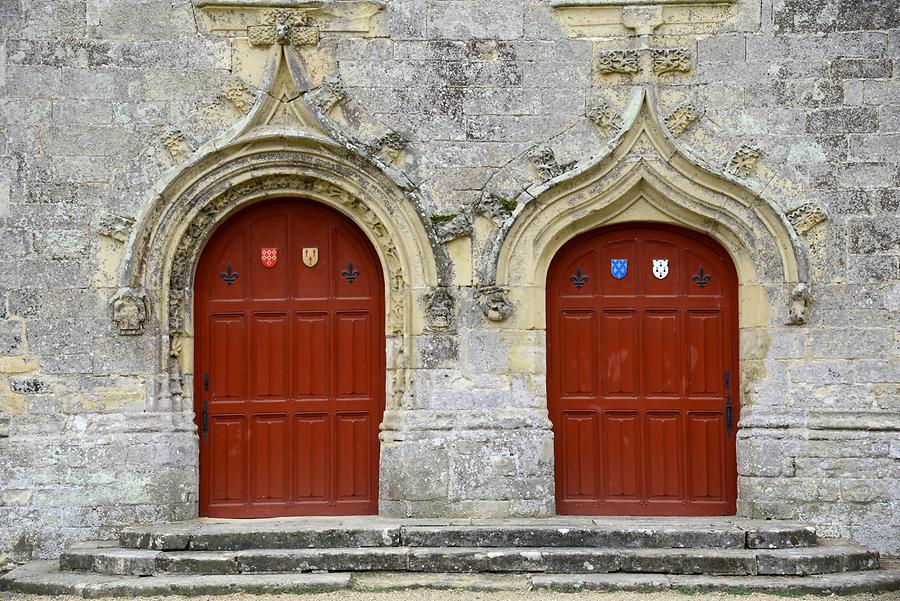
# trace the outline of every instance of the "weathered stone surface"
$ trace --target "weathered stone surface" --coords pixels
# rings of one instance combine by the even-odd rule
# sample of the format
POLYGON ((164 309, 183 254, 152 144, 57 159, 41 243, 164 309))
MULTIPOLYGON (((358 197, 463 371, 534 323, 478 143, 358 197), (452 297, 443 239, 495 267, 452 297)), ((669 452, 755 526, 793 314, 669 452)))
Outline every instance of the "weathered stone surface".
MULTIPOLYGON (((525 0, 453 2, 406 0, 350 19, 315 13, 307 23, 267 22, 256 41, 285 41, 290 56, 301 42, 306 80, 295 92, 318 98, 343 152, 356 157, 385 132, 402 133, 408 144, 386 137, 379 160, 391 172, 354 182, 364 205, 380 208, 389 226, 410 206, 424 217, 465 214, 445 237, 451 258, 423 266, 400 254, 392 259, 429 274, 394 313, 408 316, 405 355, 389 366, 392 395, 381 447, 380 511, 398 516, 549 516, 555 512, 553 432, 547 419, 544 283, 503 290, 482 270, 502 224, 558 202, 540 188, 546 181, 580 177, 595 160, 621 170, 608 145, 628 127, 632 95, 646 86, 679 147, 698 161, 702 171, 728 169, 756 215, 807 205, 821 207, 828 220, 796 221, 808 273, 783 277, 780 256, 791 243, 767 247, 767 228, 757 220, 733 231, 723 197, 691 224, 678 209, 635 218, 664 219, 713 233, 732 251, 750 248, 741 265, 741 424, 737 435, 738 511, 743 517, 807 519, 829 534, 856 537, 884 551, 900 553, 898 470, 897 309, 900 278, 898 44, 896 1, 807 0, 738 3, 732 8, 663 9, 658 27, 642 16, 643 34, 625 24, 629 11, 568 11, 525 0), (438 287, 453 291, 453 320, 427 319, 423 296, 438 287), (802 318, 792 319, 790 293, 801 281, 811 292, 802 318), (378 192, 393 179, 402 182, 397 198, 381 207, 378 192), (483 309, 475 304, 478 289, 498 295, 483 309), (493 195, 505 201, 487 211, 482 203, 493 195), (634 48, 632 36, 647 35, 647 48, 634 48)), ((213 18, 194 2, 0 1, 0 500, 0 556, 55 557, 73 540, 116 537, 124 526, 196 517, 198 464, 192 393, 191 343, 167 338, 164 292, 147 289, 149 304, 119 302, 116 329, 107 303, 120 287, 129 236, 170 179, 190 161, 217 163, 207 153, 251 108, 252 98, 280 97, 282 90, 265 91, 264 46, 250 46, 246 26, 261 27, 266 10, 213 18), (178 130, 169 145, 181 167, 174 167, 160 140, 178 130)), ((131 532, 121 535, 126 547, 173 551, 243 548, 235 534, 131 532)), ((261 532, 255 547, 378 546, 384 533, 352 534, 261 532)), ((746 531, 746 545, 761 549, 812 543, 805 532, 746 531)), ((663 206, 677 209, 676 194, 698 182, 652 182, 640 180, 663 206)), ((575 235, 580 223, 604 224, 608 207, 592 206, 569 214, 562 238, 575 235)), ((699 541, 673 531, 653 544, 732 547, 732 532, 699 541)), ((651 147, 641 144, 626 166, 651 165, 651 147)), ((431 249, 431 241, 404 230, 396 242, 431 249)), ((529 249, 510 264, 533 272, 529 249)), ((151 262, 140 266, 151 277, 172 267, 151 262)), ((270 165, 247 165, 245 173, 269 173, 270 165)), ((273 126, 298 128, 290 115, 273 126)), ((525 542, 503 534, 490 543, 525 542)))

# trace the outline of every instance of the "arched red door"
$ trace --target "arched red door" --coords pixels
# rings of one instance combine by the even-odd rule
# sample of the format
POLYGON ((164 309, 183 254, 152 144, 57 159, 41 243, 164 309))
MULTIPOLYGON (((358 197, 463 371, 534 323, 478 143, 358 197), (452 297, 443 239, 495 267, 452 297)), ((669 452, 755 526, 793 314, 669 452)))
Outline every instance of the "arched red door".
POLYGON ((384 287, 381 267, 373 247, 354 224, 334 210, 308 201, 286 200, 253 206, 230 219, 210 240, 199 262, 196 279, 195 407, 200 435, 200 515, 215 517, 259 517, 300 515, 377 514, 378 430, 384 408, 384 287))
POLYGON ((550 266, 547 283, 548 404, 555 435, 557 511, 561 514, 628 515, 729 515, 735 513, 736 483, 735 434, 738 415, 738 298, 736 269, 724 248, 705 235, 675 227, 627 224, 593 231, 573 239, 560 250, 550 266))

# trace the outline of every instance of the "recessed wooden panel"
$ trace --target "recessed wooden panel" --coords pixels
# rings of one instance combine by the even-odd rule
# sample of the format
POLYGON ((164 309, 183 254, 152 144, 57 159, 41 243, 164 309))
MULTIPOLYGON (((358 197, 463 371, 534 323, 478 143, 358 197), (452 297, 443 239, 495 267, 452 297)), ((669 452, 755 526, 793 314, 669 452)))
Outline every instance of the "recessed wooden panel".
POLYGON ((194 399, 200 436, 200 511, 203 516, 230 518, 312 515, 376 514, 377 510, 379 449, 378 428, 384 409, 385 373, 385 321, 383 270, 367 237, 342 214, 313 202, 286 200, 256 205, 235 215, 209 240, 197 269, 194 399), (262 249, 277 249, 277 263, 268 267, 263 262, 262 249), (303 248, 318 250, 318 262, 303 262, 303 248), (352 258, 352 270, 345 264, 352 258))
POLYGON ((246 418, 242 416, 212 416, 209 421, 208 447, 212 460, 213 470, 209 483, 211 487, 210 496, 215 502, 230 503, 242 502, 245 500, 246 472, 245 460, 246 456, 246 418))
POLYGON ((371 445, 369 441, 372 434, 372 425, 368 414, 338 414, 336 420, 337 444, 337 499, 342 500, 365 498, 369 493, 369 480, 372 474, 369 468, 371 445))
POLYGON ((621 396, 633 396, 639 393, 638 371, 640 359, 639 354, 639 325, 637 312, 632 310, 623 311, 603 311, 601 328, 602 346, 601 362, 604 366, 602 370, 603 391, 606 395, 621 396))
POLYGON ((255 415, 252 420, 251 441, 252 448, 251 465, 252 496, 254 501, 259 502, 286 501, 288 499, 290 454, 288 453, 289 445, 289 429, 286 415, 255 415))
POLYGON ((678 328, 678 312, 673 310, 662 310, 658 311, 645 311, 642 341, 644 356, 642 375, 646 394, 651 396, 674 395, 680 391, 680 385, 683 375, 682 368, 678 360, 681 351, 678 328))
POLYGON ((254 399, 286 399, 289 393, 289 364, 290 358, 288 317, 284 314, 257 314, 252 317, 251 347, 253 351, 250 355, 250 371, 249 378, 251 385, 250 397, 254 399))
POLYGON ((712 311, 686 311, 685 329, 688 361, 687 372, 687 387, 689 395, 720 395, 724 381, 722 327, 722 315, 719 310, 712 311))
POLYGON ((247 368, 247 344, 246 319, 244 315, 231 315, 213 314, 209 320, 209 333, 210 363, 209 367, 210 381, 209 396, 214 400, 245 399, 247 368))
POLYGON ((332 445, 329 434, 329 419, 327 415, 297 415, 294 419, 294 480, 296 484, 295 498, 300 502, 317 501, 326 501, 329 497, 330 486, 329 473, 334 460, 330 450, 332 445))
POLYGON ((595 392, 597 363, 596 356, 596 348, 595 315, 594 311, 566 311, 560 315, 561 345, 566 351, 562 356, 562 395, 577 396, 591 395, 595 392))
POLYGON ((331 346, 329 342, 329 314, 320 312, 303 312, 294 316, 294 360, 292 364, 292 373, 295 384, 294 388, 295 398, 302 399, 315 398, 319 399, 326 398, 329 393, 331 346))
POLYGON ((250 222, 247 227, 249 243, 248 247, 247 276, 249 280, 251 297, 257 300, 280 300, 290 298, 290 267, 293 263, 288 259, 291 252, 288 232, 289 222, 278 215, 269 215, 250 222), (267 267, 263 264, 261 255, 264 248, 273 249, 276 255, 276 264, 272 267, 267 267))
POLYGON ((681 448, 682 426, 679 413, 646 412, 645 417, 645 430, 644 461, 646 477, 646 495, 650 500, 669 499, 677 499, 682 497, 682 483, 681 462, 684 455, 681 448))
POLYGON ((603 416, 603 434, 604 478, 608 498, 612 500, 637 499, 640 493, 640 431, 639 414, 635 412, 614 412, 606 411, 603 416))
POLYGON ((370 396, 371 363, 368 358, 371 351, 370 335, 371 331, 370 315, 366 313, 340 313, 335 316, 335 323, 336 337, 334 358, 336 363, 337 393, 339 398, 351 396, 370 396))
POLYGON ((599 493, 598 471, 599 461, 599 446, 598 442, 599 432, 597 416, 595 412, 573 412, 564 412, 562 424, 563 435, 566 443, 564 458, 565 485, 567 498, 576 499, 596 497, 599 493))
POLYGON ((726 491, 724 463, 718 449, 722 446, 724 437, 723 416, 719 413, 691 413, 688 417, 687 433, 690 494, 692 499, 706 501, 720 501, 724 499, 726 491))
POLYGON ((735 435, 740 408, 737 357, 737 276, 728 254, 718 243, 699 233, 656 224, 623 224, 581 235, 565 245, 551 263, 547 278, 547 369, 548 409, 554 429, 557 511, 562 514, 689 515, 725 515, 735 513, 736 487, 735 435), (596 258, 588 285, 574 294, 571 277, 578 265, 587 264, 589 256, 596 258), (653 260, 668 262, 666 272, 653 273, 653 260), (612 269, 612 260, 627 261, 627 271, 612 269), (726 424, 726 403, 730 402, 733 410, 731 428, 726 424), (591 425, 594 418, 599 420, 599 430, 591 425))

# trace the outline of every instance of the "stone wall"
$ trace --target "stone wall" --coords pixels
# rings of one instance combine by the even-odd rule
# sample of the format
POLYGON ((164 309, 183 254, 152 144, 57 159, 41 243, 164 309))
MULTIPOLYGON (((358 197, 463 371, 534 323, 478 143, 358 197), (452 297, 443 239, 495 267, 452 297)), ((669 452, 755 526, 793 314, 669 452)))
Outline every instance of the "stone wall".
MULTIPOLYGON (((900 15, 895 1, 744 0, 683 13, 677 9, 579 9, 523 0, 390 0, 381 10, 359 1, 349 16, 312 15, 319 41, 288 46, 302 61, 312 89, 332 91, 343 103, 323 111, 348 144, 408 184, 409 195, 434 226, 451 264, 442 266, 456 300, 454 328, 443 332, 425 328, 426 289, 414 291, 409 385, 384 437, 381 506, 389 514, 546 515, 553 513, 552 437, 546 415, 542 308, 515 297, 513 322, 497 325, 484 317, 477 295, 498 223, 485 208, 524 205, 533 190, 592 163, 614 146, 642 87, 653 92, 661 120, 684 155, 776 206, 791 220, 807 257, 812 302, 800 325, 789 325, 790 286, 764 286, 741 310, 760 314, 742 322, 742 428, 738 439, 739 514, 803 519, 893 553, 900 552, 900 89, 900 15)), ((128 236, 160 181, 241 119, 266 85, 266 54, 247 42, 246 25, 234 22, 185 0, 8 0, 0 3, 0 555, 52 556, 71 541, 110 536, 126 524, 188 518, 196 514, 197 448, 190 412, 164 410, 160 394, 159 295, 151 297, 146 336, 122 336, 110 316, 109 299, 121 284, 120 269, 128 236)), ((779 266, 759 264, 756 272, 778 271, 779 266)))

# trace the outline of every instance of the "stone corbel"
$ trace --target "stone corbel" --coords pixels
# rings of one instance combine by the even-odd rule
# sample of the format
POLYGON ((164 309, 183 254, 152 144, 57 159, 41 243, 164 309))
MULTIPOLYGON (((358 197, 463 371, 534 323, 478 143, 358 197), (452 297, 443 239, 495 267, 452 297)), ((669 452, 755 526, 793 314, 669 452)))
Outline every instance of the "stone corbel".
POLYGON ((793 226, 798 235, 803 235, 819 224, 827 220, 827 214, 822 206, 814 201, 808 201, 788 211, 786 215, 788 219, 793 226))
POLYGON ((149 300, 144 290, 124 287, 118 289, 109 302, 112 315, 112 319, 115 323, 120 334, 126 336, 135 336, 143 334, 144 326, 149 314, 149 300))
POLYGON ((790 295, 790 302, 789 315, 787 325, 802 325, 806 323, 808 310, 811 304, 811 291, 808 285, 804 283, 798 283, 793 288, 790 295))
POLYGON ((429 330, 438 332, 442 331, 446 331, 452 328, 454 323, 454 313, 455 303, 452 295, 446 287, 437 287, 430 295, 426 297, 426 310, 427 326, 429 330))
POLYGON ((470 217, 464 213, 457 214, 437 215, 432 216, 432 222, 436 232, 438 240, 442 243, 446 243, 458 238, 471 235, 473 227, 470 217))
POLYGON ((507 289, 496 285, 486 285, 479 287, 476 291, 476 296, 482 312, 488 320, 496 322, 501 322, 507 319, 511 315, 513 307, 507 296, 507 289))

